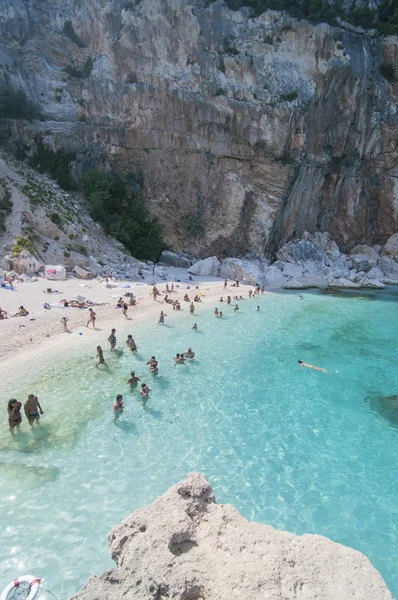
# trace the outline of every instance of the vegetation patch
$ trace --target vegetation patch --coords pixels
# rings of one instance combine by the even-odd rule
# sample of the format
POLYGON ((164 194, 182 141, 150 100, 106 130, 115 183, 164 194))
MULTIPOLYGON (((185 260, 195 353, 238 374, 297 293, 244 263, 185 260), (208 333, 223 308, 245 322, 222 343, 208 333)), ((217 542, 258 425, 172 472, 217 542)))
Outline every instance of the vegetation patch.
POLYGON ((75 31, 73 26, 72 21, 68 20, 64 23, 63 33, 75 44, 80 48, 85 48, 86 46, 83 41, 79 38, 75 31))
POLYGON ((29 100, 23 90, 13 88, 10 86, 0 86, 0 118, 21 119, 31 120, 40 118, 41 114, 36 104, 29 100))
POLYGON ((70 172, 70 165, 76 159, 76 154, 62 149, 54 151, 43 143, 42 139, 40 137, 36 139, 36 150, 30 161, 30 165, 34 167, 41 173, 47 173, 51 175, 63 189, 68 190, 74 187, 70 172))
POLYGON ((18 236, 15 241, 15 244, 12 250, 13 254, 18 254, 24 250, 28 251, 33 254, 35 253, 34 246, 32 240, 26 237, 20 236, 18 236))
POLYGON ((197 214, 198 215, 190 215, 184 219, 184 228, 187 234, 192 238, 203 237, 205 230, 204 224, 201 216, 197 214))
POLYGON ((134 176, 128 189, 126 183, 120 176, 89 168, 84 174, 84 189, 91 216, 102 225, 106 233, 116 238, 137 258, 144 260, 157 260, 166 245, 163 239, 161 227, 156 218, 151 217, 145 202, 140 186, 140 177, 134 185, 134 176))
POLYGON ((298 96, 298 92, 295 90, 289 93, 280 95, 280 100, 282 101, 291 102, 297 98, 298 96))
POLYGON ((86 78, 90 76, 94 64, 94 60, 90 55, 86 60, 82 66, 79 66, 74 63, 66 66, 64 70, 69 76, 76 78, 86 78))
POLYGON ((384 79, 385 79, 391 83, 393 83, 396 81, 395 70, 393 64, 384 62, 380 67, 380 73, 384 79))
POLYGON ((383 35, 394 35, 398 33, 398 8, 396 0, 383 0, 377 9, 362 6, 358 0, 353 0, 347 9, 341 0, 225 0, 230 9, 237 10, 244 6, 252 9, 252 14, 256 17, 262 14, 267 10, 285 11, 295 18, 308 20, 317 23, 324 22, 336 26, 338 17, 356 26, 367 28, 375 28, 383 35))
POLYGON ((11 214, 13 205, 11 198, 11 192, 4 181, 0 183, 0 232, 4 232, 6 229, 5 225, 5 221, 8 215, 11 214))

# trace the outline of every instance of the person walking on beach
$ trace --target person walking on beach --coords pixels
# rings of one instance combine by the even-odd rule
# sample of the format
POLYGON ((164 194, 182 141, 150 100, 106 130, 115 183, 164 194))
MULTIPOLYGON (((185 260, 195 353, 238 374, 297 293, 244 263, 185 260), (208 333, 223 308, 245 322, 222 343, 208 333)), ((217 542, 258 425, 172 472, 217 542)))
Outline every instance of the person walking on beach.
POLYGON ((223 285, 224 292, 227 288, 228 284, 228 280, 226 278, 224 281, 224 287, 223 285))
POLYGON ((34 422, 39 423, 40 415, 43 415, 43 411, 39 402, 38 397, 32 394, 29 394, 28 398, 24 405, 24 409, 25 415, 28 420, 30 426, 33 427, 34 422))
POLYGON ((87 323, 86 327, 89 327, 89 325, 91 322, 93 327, 95 330, 95 326, 96 314, 92 308, 89 308, 89 319, 87 323))
POLYGON ((116 329, 114 328, 112 328, 110 336, 108 338, 108 342, 110 343, 110 347, 111 351, 115 350, 117 340, 116 337, 116 329))
POLYGON ((139 377, 135 375, 135 371, 131 371, 131 375, 127 382, 129 384, 131 389, 134 389, 137 385, 138 381, 140 381, 140 379, 139 377))
POLYGON ((14 399, 10 399, 7 405, 8 416, 9 422, 9 427, 12 434, 14 433, 14 428, 18 428, 22 421, 22 417, 21 413, 22 403, 14 399))
POLYGON ((126 302, 123 302, 122 306, 122 310, 123 314, 125 317, 126 318, 127 318, 128 306, 126 302))
POLYGON ((121 394, 117 394, 115 402, 113 406, 114 414, 114 420, 116 421, 123 412, 124 407, 125 405, 123 401, 123 397, 121 394))
POLYGON ((161 310, 158 323, 160 324, 164 324, 165 320, 165 316, 168 316, 162 311, 161 310))
POLYGON ((137 347, 133 338, 131 334, 128 334, 126 342, 126 344, 130 349, 132 352, 136 352, 137 351, 137 347))
POLYGON ((63 330, 63 332, 67 332, 68 330, 67 324, 68 322, 68 317, 64 316, 60 319, 63 330))
POLYGON ((329 371, 323 368, 318 367, 308 363, 299 360, 297 361, 300 365, 300 367, 304 367, 319 371, 326 373, 329 373, 329 371))

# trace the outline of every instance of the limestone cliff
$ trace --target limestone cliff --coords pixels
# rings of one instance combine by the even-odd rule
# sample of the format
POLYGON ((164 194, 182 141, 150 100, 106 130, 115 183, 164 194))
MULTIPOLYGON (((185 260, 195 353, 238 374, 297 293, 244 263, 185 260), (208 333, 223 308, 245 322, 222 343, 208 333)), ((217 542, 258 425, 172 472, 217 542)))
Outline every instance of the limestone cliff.
POLYGON ((389 63, 398 75, 397 38, 374 37, 358 30, 350 31, 295 20, 285 14, 269 11, 254 20, 247 11, 232 12, 221 2, 205 3, 195 0, 2 0, 0 7, 0 83, 22 88, 40 107, 44 121, 14 121, 11 140, 29 155, 36 135, 55 148, 65 147, 78 153, 74 174, 89 164, 109 166, 124 174, 141 171, 152 211, 162 219, 170 246, 200 255, 255 255, 260 257, 306 231, 328 231, 344 251, 360 243, 384 243, 398 226, 396 115, 398 84, 389 82, 379 74, 382 63, 389 63))
POLYGON ((230 600, 235 597, 249 600, 312 600, 316 598, 324 600, 392 600, 392 596, 381 577, 363 554, 317 535, 297 536, 276 530, 269 526, 248 522, 232 505, 216 505, 213 492, 207 479, 199 473, 192 473, 148 507, 136 511, 109 534, 111 553, 118 566, 117 570, 109 570, 99 577, 91 577, 83 589, 73 600, 117 600, 124 598, 131 600, 230 600))

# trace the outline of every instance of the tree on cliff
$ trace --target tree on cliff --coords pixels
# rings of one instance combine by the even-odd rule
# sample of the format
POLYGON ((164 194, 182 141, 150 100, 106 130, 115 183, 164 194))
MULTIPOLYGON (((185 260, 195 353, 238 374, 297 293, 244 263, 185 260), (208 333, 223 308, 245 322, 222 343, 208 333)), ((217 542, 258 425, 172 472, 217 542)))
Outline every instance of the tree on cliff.
POLYGON ((150 216, 148 209, 141 191, 129 190, 125 182, 120 176, 89 168, 84 174, 84 189, 91 216, 103 226, 105 232, 119 240, 135 257, 144 260, 157 260, 166 245, 163 239, 161 227, 156 218, 150 216))

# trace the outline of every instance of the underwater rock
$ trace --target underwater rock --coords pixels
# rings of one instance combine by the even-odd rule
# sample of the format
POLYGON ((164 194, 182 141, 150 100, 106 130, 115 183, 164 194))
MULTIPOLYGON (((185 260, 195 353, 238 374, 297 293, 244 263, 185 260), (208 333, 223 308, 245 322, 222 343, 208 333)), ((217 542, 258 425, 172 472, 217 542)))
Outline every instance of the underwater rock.
POLYGON ((389 396, 382 396, 368 397, 364 399, 369 402, 371 409, 383 418, 387 420, 396 427, 398 427, 398 395, 393 395, 389 396))
POLYGON ((229 600, 236 598, 255 600, 321 599, 330 600, 392 600, 392 596, 382 578, 366 556, 357 551, 333 542, 319 535, 298 536, 275 529, 268 525, 249 522, 231 505, 216 503, 213 491, 207 479, 199 473, 189 473, 187 477, 145 508, 137 510, 112 530, 109 536, 112 557, 118 569, 105 571, 100 577, 92 576, 73 600, 118 600, 122 598, 138 600, 229 600))

